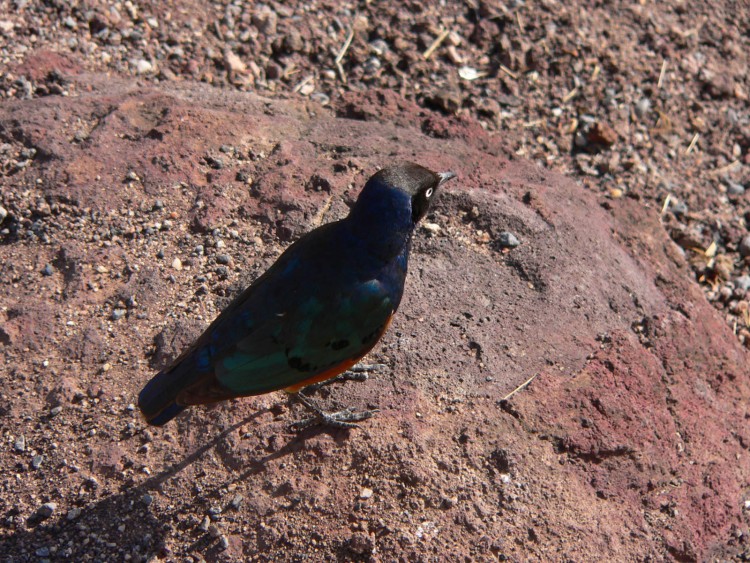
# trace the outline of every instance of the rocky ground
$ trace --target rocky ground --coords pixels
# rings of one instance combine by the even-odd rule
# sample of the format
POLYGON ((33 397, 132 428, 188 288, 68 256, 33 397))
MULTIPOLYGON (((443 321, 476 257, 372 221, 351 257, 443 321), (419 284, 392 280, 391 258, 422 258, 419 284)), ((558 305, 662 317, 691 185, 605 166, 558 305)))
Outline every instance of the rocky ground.
POLYGON ((0 344, 3 350, 0 553, 4 560, 333 560, 722 559, 746 557, 748 526, 747 350, 750 340, 749 92, 750 8, 745 2, 527 2, 451 4, 385 3, 46 3, 0 1, 0 344), (418 236, 407 295, 393 328, 371 356, 387 366, 366 383, 323 392, 326 402, 377 405, 382 413, 357 431, 287 431, 299 411, 276 394, 193 411, 161 431, 146 428, 131 406, 141 385, 200 330, 235 291, 260 273, 300 232, 343 215, 368 176, 389 160, 406 158, 460 174, 418 236), (534 376, 532 383, 505 401, 510 392, 534 376))

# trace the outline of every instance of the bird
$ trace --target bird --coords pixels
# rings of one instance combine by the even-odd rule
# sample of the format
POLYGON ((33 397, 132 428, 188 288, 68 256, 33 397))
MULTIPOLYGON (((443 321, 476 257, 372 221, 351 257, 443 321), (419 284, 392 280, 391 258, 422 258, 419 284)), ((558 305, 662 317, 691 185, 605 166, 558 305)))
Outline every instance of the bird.
POLYGON ((156 374, 139 392, 138 405, 143 416, 150 425, 163 426, 188 407, 282 390, 295 395, 316 414, 314 420, 343 427, 351 427, 373 413, 354 413, 351 409, 328 414, 302 392, 304 387, 329 381, 346 372, 371 350, 386 331, 402 299, 413 234, 418 223, 426 215, 439 188, 457 175, 452 172, 434 172, 413 162, 403 162, 381 169, 370 177, 345 218, 318 227, 302 236, 282 253, 272 266, 234 299, 205 330, 170 366, 156 374))

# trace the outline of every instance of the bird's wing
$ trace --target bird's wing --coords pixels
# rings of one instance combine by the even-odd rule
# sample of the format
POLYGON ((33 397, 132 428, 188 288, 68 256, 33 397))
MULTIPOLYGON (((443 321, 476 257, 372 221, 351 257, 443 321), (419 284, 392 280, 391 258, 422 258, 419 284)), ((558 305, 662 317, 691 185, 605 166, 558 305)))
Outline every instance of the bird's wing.
MULTIPOLYGON (((340 366, 342 371, 369 351, 382 333, 395 309, 395 304, 391 295, 379 280, 371 280, 348 285, 343 291, 327 288, 300 301, 292 299, 290 305, 268 315, 259 323, 255 323, 245 335, 229 345, 221 347, 213 357, 215 377, 220 386, 238 396, 262 393, 291 386, 327 373, 332 377, 337 374, 336 368, 340 366)), ((236 312, 241 318, 244 307, 240 306, 236 312)))

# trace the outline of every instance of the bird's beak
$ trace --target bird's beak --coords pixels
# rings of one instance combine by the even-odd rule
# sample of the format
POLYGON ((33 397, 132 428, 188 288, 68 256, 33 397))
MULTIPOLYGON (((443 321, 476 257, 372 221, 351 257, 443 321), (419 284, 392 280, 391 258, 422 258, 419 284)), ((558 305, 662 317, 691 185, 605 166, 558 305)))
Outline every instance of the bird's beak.
POLYGON ((456 177, 456 173, 452 172, 440 172, 436 174, 440 177, 440 180, 437 186, 441 186, 450 180, 456 177))

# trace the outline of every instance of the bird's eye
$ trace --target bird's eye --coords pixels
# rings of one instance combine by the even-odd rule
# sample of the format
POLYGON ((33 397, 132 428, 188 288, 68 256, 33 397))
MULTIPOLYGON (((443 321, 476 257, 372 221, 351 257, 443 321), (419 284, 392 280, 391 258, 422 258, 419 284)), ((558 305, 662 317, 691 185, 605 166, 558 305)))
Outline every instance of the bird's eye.
POLYGON ((431 197, 434 191, 433 188, 428 188, 425 193, 425 198, 428 199, 431 197))

